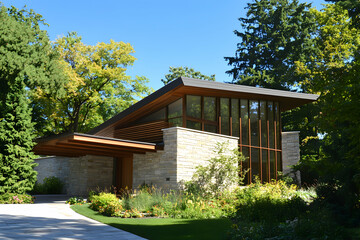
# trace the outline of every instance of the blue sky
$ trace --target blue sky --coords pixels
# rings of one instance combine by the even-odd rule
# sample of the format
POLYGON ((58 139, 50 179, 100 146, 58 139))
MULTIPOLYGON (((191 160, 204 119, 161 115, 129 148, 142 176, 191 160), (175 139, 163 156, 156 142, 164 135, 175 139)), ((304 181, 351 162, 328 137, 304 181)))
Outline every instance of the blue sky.
MULTIPOLYGON (((146 77, 150 80, 149 84, 155 91, 163 85, 161 80, 168 72, 169 66, 177 67, 182 66, 188 66, 207 75, 215 74, 217 81, 222 82, 231 81, 231 77, 224 73, 231 68, 224 60, 224 56, 233 56, 239 39, 232 33, 235 29, 240 30, 239 17, 245 17, 246 13, 245 7, 250 0, 227 0, 223 1, 213 0, 184 0, 180 1, 136 0, 129 1, 117 0, 87 1, 79 0, 0 0, 8 8, 11 4, 21 9, 24 5, 42 15, 50 26, 46 28, 51 41, 72 31, 76 31, 82 36, 84 43, 93 45, 99 42, 109 42, 111 38, 116 41, 129 42, 135 49, 135 56, 138 60, 128 69, 127 73, 132 76, 138 75, 146 77)), ((319 10, 324 0, 312 0, 313 5, 319 10)))

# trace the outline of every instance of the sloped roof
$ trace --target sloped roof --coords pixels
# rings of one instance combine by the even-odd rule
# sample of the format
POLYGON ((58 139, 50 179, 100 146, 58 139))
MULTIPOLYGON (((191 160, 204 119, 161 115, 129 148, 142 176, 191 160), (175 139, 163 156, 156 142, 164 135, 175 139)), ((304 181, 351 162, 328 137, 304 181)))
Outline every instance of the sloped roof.
POLYGON ((270 89, 225 83, 208 81, 183 77, 180 77, 151 94, 107 121, 91 130, 88 134, 103 135, 109 135, 104 132, 110 132, 112 128, 122 122, 127 121, 144 114, 156 108, 160 108, 160 105, 165 105, 186 94, 224 97, 228 97, 274 101, 279 101, 281 111, 286 111, 317 100, 318 95, 293 92, 280 90, 270 89))

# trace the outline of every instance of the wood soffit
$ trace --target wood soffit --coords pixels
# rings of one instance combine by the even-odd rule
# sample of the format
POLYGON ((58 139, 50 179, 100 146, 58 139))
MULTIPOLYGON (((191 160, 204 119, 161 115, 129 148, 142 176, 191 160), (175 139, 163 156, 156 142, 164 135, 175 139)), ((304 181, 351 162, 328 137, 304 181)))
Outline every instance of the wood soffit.
POLYGON ((37 144, 32 151, 39 155, 52 155, 74 157, 89 155, 95 155, 117 157, 131 157, 133 153, 142 154, 148 152, 154 152, 163 147, 152 143, 125 140, 95 136, 86 134, 73 133, 71 134, 65 134, 37 140, 37 144))

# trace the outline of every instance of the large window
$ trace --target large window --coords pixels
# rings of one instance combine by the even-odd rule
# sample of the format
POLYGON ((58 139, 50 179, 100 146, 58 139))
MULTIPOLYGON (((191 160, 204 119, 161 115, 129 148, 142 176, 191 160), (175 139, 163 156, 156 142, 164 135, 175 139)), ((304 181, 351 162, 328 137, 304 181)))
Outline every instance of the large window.
POLYGON ((251 169, 248 174, 248 181, 251 182, 258 175, 261 181, 269 181, 277 178, 277 171, 281 171, 281 167, 280 120, 280 112, 278 102, 260 100, 253 100, 219 97, 220 98, 211 97, 187 95, 186 100, 186 127, 194 129, 217 133, 239 137, 239 148, 248 160, 244 163, 244 167, 251 169))

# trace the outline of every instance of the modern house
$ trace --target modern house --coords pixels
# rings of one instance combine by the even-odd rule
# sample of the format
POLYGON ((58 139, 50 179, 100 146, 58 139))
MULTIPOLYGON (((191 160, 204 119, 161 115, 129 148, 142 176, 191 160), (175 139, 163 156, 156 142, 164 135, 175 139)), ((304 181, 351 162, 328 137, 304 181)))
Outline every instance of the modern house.
POLYGON ((71 133, 40 139, 34 149, 35 153, 41 155, 53 155, 57 157, 45 157, 37 160, 38 181, 47 176, 57 176, 65 182, 67 194, 84 194, 90 189, 112 186, 134 188, 142 184, 153 184, 163 188, 177 188, 180 181, 190 179, 197 165, 204 164, 212 156, 218 142, 228 142, 230 148, 239 148, 247 158, 244 166, 249 169, 247 182, 250 182, 256 174, 263 181, 277 178, 278 171, 286 170, 288 165, 294 165, 299 159, 299 139, 298 132, 281 133, 280 113, 314 101, 319 97, 315 95, 215 82, 180 77, 92 130, 87 134, 71 133))

